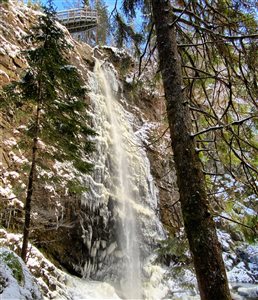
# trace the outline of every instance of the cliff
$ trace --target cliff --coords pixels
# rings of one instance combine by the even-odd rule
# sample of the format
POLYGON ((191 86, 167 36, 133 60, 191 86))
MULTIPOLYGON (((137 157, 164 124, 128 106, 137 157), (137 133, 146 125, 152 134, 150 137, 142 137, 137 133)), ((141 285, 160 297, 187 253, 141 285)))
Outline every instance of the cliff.
MULTIPOLYGON (((89 159, 94 166, 94 171, 87 176, 76 172, 69 162, 47 161, 48 170, 38 167, 32 210, 31 248, 28 259, 37 257, 36 262, 42 268, 34 267, 30 260, 29 267, 38 280, 45 297, 59 297, 63 287, 74 280, 55 267, 61 268, 80 277, 107 282, 115 286, 117 294, 123 297, 134 289, 144 294, 146 299, 158 299, 175 296, 181 287, 180 282, 190 284, 179 295, 195 291, 191 261, 183 233, 175 171, 173 165, 173 155, 170 149, 170 140, 166 122, 162 88, 158 79, 154 82, 149 68, 137 81, 137 65, 133 58, 124 51, 109 47, 100 47, 92 48, 86 44, 73 40, 65 28, 56 23, 65 33, 71 48, 69 52, 69 62, 77 68, 87 92, 85 99, 89 118, 88 122, 97 133, 93 140, 96 149, 89 159), (67 186, 70 178, 77 178, 87 189, 81 195, 68 191, 67 186), (143 287, 124 284, 131 277, 142 277, 143 287), (41 250, 54 264, 46 261, 34 246, 41 250), (60 277, 60 285, 56 284, 60 277)), ((0 206, 1 210, 0 221, 4 228, 1 234, 1 244, 19 252, 21 245, 21 236, 17 234, 10 238, 11 233, 22 232, 24 212, 23 212, 30 154, 22 148, 22 134, 26 128, 26 118, 21 114, 17 119, 11 110, 2 111, 0 123, 1 141, 0 151, 1 163, 0 206)), ((34 47, 25 37, 31 33, 35 24, 42 13, 9 0, 9 4, 0 4, 0 86, 3 87, 20 77, 28 65, 23 51, 34 47)), ((225 232, 226 225, 221 221, 219 232, 224 250, 224 255, 232 281, 243 280, 250 283, 257 281, 257 262, 255 256, 256 249, 244 244, 244 235, 231 229, 231 236, 225 232), (244 273, 240 274, 241 263, 245 265, 244 273), (239 252, 234 250, 240 245, 239 252)), ((74 299, 72 293, 67 290, 65 299, 74 299)), ((111 288, 113 297, 118 297, 111 288)))

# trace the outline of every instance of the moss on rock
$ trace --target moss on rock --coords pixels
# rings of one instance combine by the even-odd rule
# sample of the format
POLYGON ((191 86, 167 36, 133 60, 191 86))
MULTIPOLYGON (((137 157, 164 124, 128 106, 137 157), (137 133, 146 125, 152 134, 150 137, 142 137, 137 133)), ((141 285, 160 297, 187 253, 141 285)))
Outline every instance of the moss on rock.
POLYGON ((19 261, 19 260, 15 255, 14 253, 7 251, 3 251, 5 252, 0 252, 0 258, 11 270, 15 279, 17 280, 20 285, 23 285, 24 283, 24 276, 22 268, 22 266, 19 261))

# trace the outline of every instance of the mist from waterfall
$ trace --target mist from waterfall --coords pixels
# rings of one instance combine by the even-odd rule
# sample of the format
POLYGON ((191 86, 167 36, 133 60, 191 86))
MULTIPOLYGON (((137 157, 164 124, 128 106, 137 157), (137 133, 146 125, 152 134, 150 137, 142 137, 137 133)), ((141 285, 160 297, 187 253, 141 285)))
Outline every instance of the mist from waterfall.
POLYGON ((129 156, 128 152, 131 146, 123 135, 122 127, 117 113, 119 105, 112 89, 112 78, 110 78, 110 73, 105 68, 105 63, 96 60, 95 69, 94 71, 99 82, 98 83, 105 100, 107 119, 110 124, 110 131, 112 154, 112 159, 115 181, 113 194, 119 204, 118 207, 118 214, 121 219, 121 228, 117 229, 120 233, 118 237, 119 241, 120 241, 124 263, 123 277, 121 280, 121 288, 123 295, 126 299, 142 299, 142 294, 141 271, 139 244, 137 237, 138 236, 137 232, 136 219, 133 208, 134 202, 134 196, 132 182, 129 178, 134 175, 130 173, 130 169, 128 164, 129 156))

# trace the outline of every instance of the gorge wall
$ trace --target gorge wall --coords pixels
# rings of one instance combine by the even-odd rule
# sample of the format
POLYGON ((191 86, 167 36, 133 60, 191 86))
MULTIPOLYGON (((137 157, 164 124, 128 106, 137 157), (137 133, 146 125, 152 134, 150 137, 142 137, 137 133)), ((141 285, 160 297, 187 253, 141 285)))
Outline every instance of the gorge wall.
MULTIPOLYGON (((172 166, 169 160, 164 160, 164 155, 170 154, 167 132, 160 140, 155 141, 156 137, 166 129, 160 122, 164 117, 164 105, 155 90, 148 87, 134 88, 129 76, 133 76, 134 68, 133 59, 123 51, 110 48, 94 49, 85 44, 76 43, 64 27, 70 44, 73 48, 69 53, 71 64, 77 66, 88 92, 85 101, 88 105, 89 122, 98 135, 94 139, 96 150, 91 158, 94 168, 93 173, 87 176, 76 174, 69 163, 50 162, 51 171, 39 170, 32 210, 33 224, 30 238, 34 244, 43 249, 54 260, 72 273, 87 278, 111 281, 119 286, 123 287, 123 281, 128 281, 128 277, 135 277, 161 240, 165 238, 165 233, 160 219, 161 215, 168 228, 173 228, 170 223, 173 218, 168 203, 173 203, 170 198, 177 197, 172 166), (66 185, 68 178, 78 176, 88 189, 81 197, 67 192, 66 185), (55 176, 62 176, 62 183, 59 187, 55 182, 55 176), (167 173, 165 186, 159 179, 167 173), (175 196, 170 192, 175 190, 175 196), (138 262, 134 261, 138 255, 138 262), (112 60, 117 69, 112 65, 112 60)), ((25 120, 16 120, 10 110, 1 116, 1 172, 2 176, 1 191, 1 224, 9 230, 21 231, 23 222, 23 203, 26 184, 26 167, 29 161, 29 154, 23 151, 19 145, 21 131, 26 127, 25 120)), ((25 6, 17 7, 12 2, 1 6, 0 72, 0 86, 19 79, 27 64, 23 51, 32 46, 23 38, 30 33, 40 13, 25 6)), ((128 286, 124 288, 131 291, 133 286, 128 286)))
MULTIPOLYGON (((118 294, 124 297, 136 297, 145 292, 145 299, 160 299, 170 294, 163 286, 163 292, 159 285, 163 281, 163 274, 166 280, 177 278, 180 282, 190 278, 190 284, 194 285, 189 255, 185 242, 181 244, 182 226, 178 200, 179 199, 168 130, 165 115, 164 95, 159 80, 153 81, 151 68, 141 75, 141 81, 137 80, 138 67, 132 57, 125 52, 112 47, 97 47, 93 49, 86 44, 74 41, 65 28, 62 27, 72 48, 69 52, 69 61, 78 69, 87 92, 85 97, 89 118, 89 123, 97 133, 94 139, 96 149, 90 159, 94 166, 93 172, 86 176, 75 172, 70 163, 48 162, 50 170, 38 169, 37 183, 33 200, 31 242, 45 253, 57 266, 83 278, 106 281, 114 285, 118 294), (87 189, 82 196, 67 191, 67 185, 70 178, 78 178, 87 189), (160 293, 146 296, 152 278, 160 293), (156 259, 161 248, 163 249, 161 262, 163 267, 162 271, 156 259), (169 274, 164 264, 177 266, 169 274), (167 245, 164 241, 169 234, 173 237, 167 245), (183 261, 177 251, 182 245, 183 261), (190 268, 183 273, 180 268, 186 265, 190 268), (62 177, 61 184, 56 183, 55 177, 62 177)), ((26 119, 16 119, 10 109, 0 116, 0 132, 1 136, 0 155, 0 224, 9 232, 22 232, 24 212, 24 204, 29 158, 29 154, 20 147, 21 135, 26 126, 26 119)), ((9 0, 9 4, 0 4, 0 87, 19 79, 27 64, 23 51, 33 46, 23 38, 30 33, 41 12, 9 0)), ((253 252, 248 248, 239 252, 231 253, 234 246, 230 234, 219 232, 223 248, 228 270, 240 266, 231 274, 231 278, 240 278, 241 263, 245 264, 246 272, 246 282, 255 282, 257 278, 257 271, 250 272, 249 262, 254 264, 256 258, 249 259, 253 252), (242 259, 244 254, 248 259, 242 259)), ((234 242, 244 242, 243 235, 237 234, 234 242)), ((10 242, 9 247, 17 250, 17 243, 10 242)), ((217 223, 224 231, 225 227, 221 220, 217 223)))

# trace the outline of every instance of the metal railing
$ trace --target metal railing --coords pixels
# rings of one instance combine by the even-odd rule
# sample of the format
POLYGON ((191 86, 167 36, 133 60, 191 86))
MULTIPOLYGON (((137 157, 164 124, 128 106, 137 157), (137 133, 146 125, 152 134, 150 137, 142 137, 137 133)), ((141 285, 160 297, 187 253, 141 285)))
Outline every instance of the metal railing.
POLYGON ((90 9, 86 8, 76 8, 78 9, 73 9, 61 11, 60 10, 57 14, 57 16, 60 22, 65 26, 69 26, 69 24, 82 23, 93 23, 97 24, 97 11, 95 10, 90 9))

